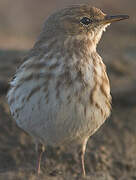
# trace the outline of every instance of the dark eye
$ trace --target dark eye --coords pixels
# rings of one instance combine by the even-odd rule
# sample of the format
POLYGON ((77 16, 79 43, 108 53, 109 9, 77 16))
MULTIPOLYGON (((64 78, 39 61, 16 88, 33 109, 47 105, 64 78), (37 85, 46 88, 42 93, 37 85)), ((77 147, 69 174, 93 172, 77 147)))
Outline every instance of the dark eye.
POLYGON ((80 21, 81 23, 85 25, 89 25, 92 21, 91 19, 87 17, 83 17, 80 21))

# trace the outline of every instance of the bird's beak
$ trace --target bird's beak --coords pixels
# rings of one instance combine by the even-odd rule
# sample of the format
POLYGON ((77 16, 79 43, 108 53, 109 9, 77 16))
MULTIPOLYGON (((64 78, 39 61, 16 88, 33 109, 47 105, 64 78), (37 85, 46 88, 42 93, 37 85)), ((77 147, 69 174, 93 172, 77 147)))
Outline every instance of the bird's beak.
POLYGON ((109 16, 107 14, 102 22, 102 24, 106 24, 111 23, 116 21, 125 20, 123 19, 127 19, 130 17, 127 15, 121 15, 109 16))

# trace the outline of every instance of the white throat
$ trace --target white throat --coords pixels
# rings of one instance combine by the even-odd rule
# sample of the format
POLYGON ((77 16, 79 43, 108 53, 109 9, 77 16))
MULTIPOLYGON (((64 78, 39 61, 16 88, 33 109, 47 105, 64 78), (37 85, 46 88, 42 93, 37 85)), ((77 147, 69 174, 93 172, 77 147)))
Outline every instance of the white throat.
POLYGON ((101 26, 95 29, 97 30, 93 31, 92 32, 90 35, 90 40, 93 41, 94 47, 95 52, 96 50, 96 49, 98 42, 99 42, 104 31, 106 31, 106 28, 111 24, 108 24, 101 26))

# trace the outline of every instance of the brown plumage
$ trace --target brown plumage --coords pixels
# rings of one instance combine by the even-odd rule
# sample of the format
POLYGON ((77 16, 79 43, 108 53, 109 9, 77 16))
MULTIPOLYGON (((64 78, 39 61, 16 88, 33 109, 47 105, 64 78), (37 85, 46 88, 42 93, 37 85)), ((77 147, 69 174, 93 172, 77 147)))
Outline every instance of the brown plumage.
POLYGON ((111 22, 125 19, 129 17, 124 15, 116 16, 108 16, 98 9, 87 4, 88 5, 77 5, 63 9, 49 16, 45 23, 42 31, 36 43, 30 52, 25 58, 26 61, 23 63, 17 71, 13 80, 11 83, 11 88, 8 94, 8 100, 12 114, 18 125, 35 139, 37 150, 39 154, 37 165, 37 171, 40 172, 40 165, 41 155, 43 151, 43 146, 49 145, 54 146, 69 146, 74 143, 79 144, 81 148, 80 150, 81 154, 82 170, 85 176, 84 156, 87 142, 89 138, 104 122, 110 114, 111 106, 111 98, 109 81, 106 72, 106 68, 101 58, 96 51, 96 47, 101 37, 102 33, 111 22))

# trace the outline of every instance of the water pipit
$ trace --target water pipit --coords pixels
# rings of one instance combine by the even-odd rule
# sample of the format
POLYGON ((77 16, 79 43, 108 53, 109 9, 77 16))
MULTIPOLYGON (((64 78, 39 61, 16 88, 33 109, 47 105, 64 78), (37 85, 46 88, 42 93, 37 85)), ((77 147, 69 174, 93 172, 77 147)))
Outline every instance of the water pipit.
POLYGON ((110 23, 128 18, 127 15, 108 16, 98 9, 87 4, 88 5, 75 5, 58 11, 49 16, 45 23, 42 31, 36 43, 25 58, 25 62, 20 66, 11 82, 11 87, 8 93, 8 101, 12 115, 16 121, 17 125, 25 131, 35 139, 37 149, 39 156, 37 164, 37 172, 40 173, 40 163, 43 147, 49 145, 53 146, 70 145, 75 142, 80 145, 81 162, 83 175, 85 175, 84 156, 87 142, 90 136, 94 134, 109 116, 111 109, 111 102, 110 87, 105 65, 95 49, 105 28, 110 25, 110 23))

